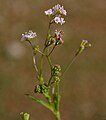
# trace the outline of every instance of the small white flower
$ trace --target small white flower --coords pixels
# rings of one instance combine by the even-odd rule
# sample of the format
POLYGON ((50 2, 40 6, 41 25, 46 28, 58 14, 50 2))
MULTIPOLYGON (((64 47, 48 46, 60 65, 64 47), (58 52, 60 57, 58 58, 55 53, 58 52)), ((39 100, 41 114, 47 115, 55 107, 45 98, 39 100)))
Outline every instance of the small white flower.
POLYGON ((59 36, 60 35, 60 31, 56 30, 54 31, 56 32, 54 32, 56 36, 59 36))
POLYGON ((54 18, 54 22, 57 24, 61 24, 61 25, 65 23, 64 18, 59 17, 61 16, 57 16, 54 18))
POLYGON ((45 11, 45 14, 50 16, 50 15, 54 14, 53 13, 52 9, 48 9, 50 10, 45 11))
POLYGON ((59 16, 58 16, 54 18, 54 22, 58 24, 59 22, 60 24, 61 20, 59 16))
POLYGON ((65 23, 64 18, 60 18, 60 23, 61 25, 65 23))
POLYGON ((27 32, 26 32, 23 34, 22 35, 21 41, 23 41, 35 38, 37 36, 36 33, 37 32, 33 32, 30 30, 27 32))

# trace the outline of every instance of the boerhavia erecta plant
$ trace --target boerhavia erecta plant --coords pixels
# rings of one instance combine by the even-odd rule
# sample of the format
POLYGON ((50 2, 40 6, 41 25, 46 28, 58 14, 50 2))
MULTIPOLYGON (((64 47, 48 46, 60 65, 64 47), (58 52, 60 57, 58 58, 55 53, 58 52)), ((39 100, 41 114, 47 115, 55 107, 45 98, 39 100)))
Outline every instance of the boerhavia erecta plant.
MULTIPOLYGON (((63 38, 64 32, 61 30, 55 30, 54 33, 51 33, 52 25, 54 24, 58 24, 63 25, 65 22, 64 16, 68 15, 67 14, 67 12, 64 8, 64 7, 58 4, 53 7, 49 9, 44 12, 45 14, 48 18, 48 27, 47 34, 46 38, 44 42, 43 48, 41 50, 38 44, 32 44, 35 42, 33 42, 37 36, 36 32, 34 32, 31 30, 22 34, 21 42, 25 42, 24 41, 29 43, 32 49, 33 53, 33 64, 36 71, 36 76, 37 74, 36 80, 38 80, 38 84, 35 86, 34 93, 37 94, 43 95, 46 100, 47 101, 41 100, 40 100, 29 94, 25 94, 34 101, 42 105, 51 111, 54 115, 56 119, 56 120, 60 120, 61 119, 60 114, 60 89, 59 89, 62 76, 63 76, 70 67, 75 60, 77 56, 81 54, 85 49, 91 46, 87 40, 82 40, 82 41, 72 60, 70 62, 66 68, 64 72, 61 73, 61 66, 57 64, 54 64, 52 59, 51 58, 52 52, 53 54, 54 49, 60 45, 62 45, 64 42, 63 38), (48 81, 46 80, 45 79, 43 73, 44 68, 44 64, 43 64, 45 59, 43 58, 46 58, 48 62, 49 66, 50 74, 48 81), (38 61, 36 61, 37 55, 40 54, 40 60, 38 61), (38 62, 37 64, 35 63, 38 62)), ((29 114, 27 113, 21 112, 20 115, 22 120, 29 120, 29 114)))

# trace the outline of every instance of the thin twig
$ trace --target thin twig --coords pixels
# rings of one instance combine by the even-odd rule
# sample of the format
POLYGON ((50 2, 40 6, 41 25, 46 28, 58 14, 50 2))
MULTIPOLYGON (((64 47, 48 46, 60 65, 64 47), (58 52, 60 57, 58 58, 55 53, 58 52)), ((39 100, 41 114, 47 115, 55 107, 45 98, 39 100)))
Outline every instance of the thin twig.
POLYGON ((37 51, 43 55, 46 55, 38 49, 32 45, 31 41, 27 40, 25 41, 29 42, 32 48, 32 49, 37 51))
POLYGON ((49 80, 48 85, 49 86, 53 77, 53 75, 52 75, 49 80))
POLYGON ((77 56, 74 56, 67 66, 65 70, 62 74, 61 77, 63 77, 65 73, 69 70, 70 67, 76 59, 77 56))
POLYGON ((36 59, 34 54, 33 59, 34 67, 37 73, 38 73, 38 69, 36 63, 36 59))
POLYGON ((52 49, 48 55, 46 56, 50 56, 54 49, 55 49, 56 45, 54 45, 52 49))

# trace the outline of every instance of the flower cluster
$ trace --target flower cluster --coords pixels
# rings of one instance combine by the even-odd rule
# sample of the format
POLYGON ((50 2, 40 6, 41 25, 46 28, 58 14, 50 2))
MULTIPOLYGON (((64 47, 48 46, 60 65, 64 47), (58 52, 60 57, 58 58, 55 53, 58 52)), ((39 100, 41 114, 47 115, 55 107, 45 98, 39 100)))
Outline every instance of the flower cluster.
POLYGON ((62 7, 58 4, 54 6, 53 9, 53 13, 56 13, 57 12, 63 15, 67 15, 67 13, 63 6, 62 7))
POLYGON ((55 46, 58 45, 59 45, 65 42, 64 41, 62 38, 64 33, 62 30, 57 31, 59 30, 55 30, 53 37, 51 34, 49 37, 46 43, 46 46, 49 46, 54 44, 55 46))
POLYGON ((62 32, 64 31, 59 30, 61 31, 55 30, 55 34, 56 44, 58 45, 64 43, 64 40, 62 38, 64 33, 62 32))
POLYGON ((52 22, 57 23, 55 24, 60 24, 61 25, 65 23, 64 17, 63 19, 61 16, 61 15, 65 15, 66 17, 67 13, 63 6, 61 6, 58 4, 56 5, 51 9, 45 11, 45 14, 49 16, 52 16, 53 17, 52 22))
POLYGON ((23 34, 22 35, 21 41, 29 40, 34 38, 38 36, 37 35, 36 32, 32 32, 30 29, 28 32, 26 32, 23 34))
POLYGON ((88 47, 91 47, 91 44, 87 41, 89 40, 82 40, 80 47, 82 47, 84 49, 88 47))
POLYGON ((60 82, 60 78, 59 78, 61 75, 60 71, 61 73, 61 69, 60 65, 56 65, 52 66, 52 70, 51 68, 52 71, 51 72, 54 79, 54 81, 52 82, 57 83, 55 82, 59 83, 60 82))

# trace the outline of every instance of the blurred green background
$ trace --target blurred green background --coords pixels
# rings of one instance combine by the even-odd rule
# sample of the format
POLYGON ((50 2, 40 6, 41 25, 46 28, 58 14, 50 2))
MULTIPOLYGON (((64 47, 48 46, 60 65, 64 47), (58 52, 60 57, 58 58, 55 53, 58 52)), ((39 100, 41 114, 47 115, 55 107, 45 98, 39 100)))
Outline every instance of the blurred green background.
MULTIPOLYGON (((88 39, 92 45, 91 49, 87 49, 84 53, 80 55, 71 68, 65 75, 61 82, 61 96, 62 94, 61 103, 61 114, 62 120, 106 120, 106 44, 106 0, 43 0, 0 0, 0 120, 19 120, 19 114, 22 110, 31 114, 31 120, 55 120, 54 116, 46 109, 40 105, 34 102, 27 98, 24 94, 33 92, 36 81, 36 75, 33 67, 32 60, 32 52, 29 46, 22 43, 20 43, 21 34, 30 29, 37 32, 38 38, 39 39, 38 43, 43 45, 46 34, 48 22, 47 18, 44 13, 44 10, 46 10, 58 3, 64 6, 68 13, 66 17, 66 23, 62 26, 57 26, 65 32, 64 41, 66 42, 61 46, 60 46, 54 51, 53 56, 54 56, 53 61, 58 64, 60 64, 64 70, 67 64, 73 56, 79 46, 82 39, 88 39)), ((45 69, 45 74, 48 75, 47 69, 45 69)), ((53 30, 57 27, 53 26, 53 30)))

